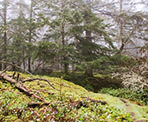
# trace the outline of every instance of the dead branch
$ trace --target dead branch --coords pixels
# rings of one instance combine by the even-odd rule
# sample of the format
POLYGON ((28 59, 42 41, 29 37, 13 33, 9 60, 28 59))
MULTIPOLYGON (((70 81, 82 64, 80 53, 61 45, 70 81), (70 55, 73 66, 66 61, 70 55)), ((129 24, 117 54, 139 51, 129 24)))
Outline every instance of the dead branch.
POLYGON ((34 80, 44 81, 48 83, 53 89, 56 89, 50 82, 49 80, 41 78, 33 78, 29 79, 26 79, 22 81, 22 83, 27 82, 36 81, 34 80))
POLYGON ((32 108, 38 107, 41 108, 44 106, 47 106, 51 103, 29 103, 27 107, 32 108))
POLYGON ((104 101, 92 99, 88 97, 81 97, 84 98, 87 100, 89 100, 94 103, 99 103, 103 105, 106 105, 107 103, 108 102, 104 101))
POLYGON ((22 71, 27 73, 28 74, 32 75, 32 73, 30 73, 30 72, 23 69, 19 66, 15 64, 5 61, 0 61, 0 63, 8 64, 9 65, 14 66, 22 71))
POLYGON ((14 72, 12 76, 13 79, 15 79, 16 72, 14 72))
POLYGON ((20 75, 20 74, 18 72, 16 80, 18 83, 20 75))
POLYGON ((39 100, 40 101, 45 102, 44 98, 42 98, 36 95, 29 89, 25 87, 22 83, 18 82, 16 82, 18 81, 10 77, 4 73, 3 74, 0 70, 0 77, 10 83, 15 85, 15 86, 18 90, 22 92, 26 95, 30 97, 32 96, 33 97, 39 100))
POLYGON ((7 66, 9 67, 5 67, 7 68, 5 69, 0 73, 2 74, 6 72, 6 71, 10 69, 10 66, 7 66))

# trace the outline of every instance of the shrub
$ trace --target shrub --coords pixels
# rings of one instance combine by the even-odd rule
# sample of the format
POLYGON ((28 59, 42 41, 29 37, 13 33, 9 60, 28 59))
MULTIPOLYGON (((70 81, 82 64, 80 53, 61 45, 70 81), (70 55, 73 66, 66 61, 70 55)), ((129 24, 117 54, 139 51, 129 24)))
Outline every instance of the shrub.
POLYGON ((122 88, 116 89, 108 88, 104 88, 99 91, 101 93, 106 93, 111 95, 117 97, 125 98, 130 100, 135 101, 142 104, 148 105, 148 95, 146 91, 140 92, 142 91, 132 91, 128 89, 122 88))

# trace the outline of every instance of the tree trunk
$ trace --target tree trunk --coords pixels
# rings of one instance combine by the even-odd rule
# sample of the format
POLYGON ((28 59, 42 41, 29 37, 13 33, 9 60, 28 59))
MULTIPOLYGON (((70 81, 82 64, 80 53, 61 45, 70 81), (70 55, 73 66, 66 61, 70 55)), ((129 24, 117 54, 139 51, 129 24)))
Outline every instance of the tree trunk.
MULTIPOLYGON (((88 77, 93 77, 93 70, 90 68, 86 68, 85 75, 90 76, 88 77)), ((86 38, 88 41, 92 41, 91 38, 91 31, 87 30, 86 31, 86 38)), ((90 61, 92 59, 87 59, 87 61, 90 61)), ((89 54, 88 53, 88 55, 89 55, 89 54)))
MULTIPOLYGON (((32 40, 32 24, 33 10, 33 1, 31 0, 30 13, 30 21, 29 34, 29 41, 31 44, 32 40)), ((31 72, 31 57, 29 55, 28 62, 28 71, 31 72)))
POLYGON ((24 59, 23 60, 23 66, 24 72, 26 69, 26 63, 24 59))
MULTIPOLYGON (((69 64, 66 62, 64 62, 64 73, 67 74, 68 74, 69 64)), ((64 57, 64 61, 67 61, 69 59, 66 57, 64 57)))
POLYGON ((89 77, 93 77, 93 70, 91 69, 86 69, 85 74, 85 75, 89 77))
POLYGON ((0 63, 0 72, 2 69, 2 63, 0 63))
MULTIPOLYGON (((64 18, 62 24, 61 37, 62 35, 62 41, 63 51, 65 54, 65 25, 64 18)), ((63 55, 63 59, 64 73, 67 74, 68 74, 68 72, 69 64, 67 63, 68 59, 69 58, 64 55, 66 54, 63 55)))
MULTIPOLYGON (((123 34, 123 24, 122 20, 123 22, 122 18, 121 16, 120 22, 120 43, 121 41, 120 54, 123 50, 125 45, 124 43, 123 34)), ((123 9, 123 0, 120 0, 120 16, 122 15, 123 9)))
MULTIPOLYGON (((89 40, 91 42, 92 41, 92 37, 91 30, 87 29, 85 30, 86 32, 86 39, 89 43, 89 40)), ((85 75, 91 77, 93 77, 93 70, 90 68, 86 68, 85 75)), ((89 12, 86 12, 84 17, 86 22, 86 25, 91 23, 89 22, 91 21, 89 16, 89 12)), ((89 5, 90 1, 88 1, 88 11, 91 11, 90 4, 89 5)), ((87 58, 86 61, 88 62, 92 60, 92 59, 87 58)), ((88 53, 92 51, 86 51, 88 52, 87 56, 90 54, 88 53)))
POLYGON ((28 60, 28 71, 31 72, 31 57, 29 57, 28 60))
MULTIPOLYGON (((4 57, 3 58, 6 62, 7 48, 7 0, 5 0, 4 3, 4 29, 5 27, 4 36, 3 38, 4 40, 3 53, 4 57)), ((5 69, 7 65, 4 63, 3 66, 4 70, 5 69)))

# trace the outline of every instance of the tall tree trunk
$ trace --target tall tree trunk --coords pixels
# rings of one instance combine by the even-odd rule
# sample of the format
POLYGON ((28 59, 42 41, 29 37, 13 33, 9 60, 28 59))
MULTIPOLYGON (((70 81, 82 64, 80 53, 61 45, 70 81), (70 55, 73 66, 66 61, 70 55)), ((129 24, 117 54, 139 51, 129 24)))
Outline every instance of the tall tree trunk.
MULTIPOLYGON (((93 70, 90 68, 86 68, 85 75, 90 76, 88 77, 93 77, 93 70)), ((88 41, 92 41, 91 38, 91 31, 87 30, 86 31, 86 40, 88 41)), ((86 61, 91 61, 89 59, 86 61)), ((87 22, 88 24, 88 21, 87 22)), ((89 54, 88 53, 88 55, 89 55, 89 54)))
MULTIPOLYGON (((29 34, 29 43, 33 42, 32 41, 32 25, 33 11, 33 1, 31 0, 30 13, 30 21, 29 34)), ((28 61, 28 71, 31 72, 31 56, 29 56, 28 61)))
MULTIPOLYGON (((121 17, 120 22, 120 38, 119 36, 121 44, 120 51, 120 53, 123 51, 125 44, 124 45, 123 32, 123 21, 121 17)), ((123 9, 123 0, 120 0, 120 17, 122 15, 123 9)))
MULTIPOLYGON (((88 9, 87 7, 88 10, 86 12, 84 17, 86 22, 86 26, 88 23, 89 25, 91 21, 89 16, 89 12, 91 12, 90 0, 87 1, 87 5, 88 9)), ((85 76, 86 75, 90 77, 93 77, 93 72, 92 68, 88 67, 90 68, 86 68, 85 72, 85 76)), ((91 36, 91 30, 86 29, 85 32, 86 30, 86 40, 88 41, 92 41, 92 36, 91 38, 92 34, 91 36)), ((91 61, 91 59, 87 59, 86 61, 91 61)), ((89 50, 88 53, 87 55, 89 55, 89 50)))
MULTIPOLYGON (((7 50, 7 4, 8 4, 7 0, 5 0, 4 3, 4 29, 5 27, 4 35, 3 40, 4 38, 4 43, 3 50, 4 60, 6 60, 7 50)), ((6 64, 3 64, 3 68, 5 69, 6 68, 6 64)))
POLYGON ((26 64, 24 56, 25 58, 25 52, 23 48, 23 68, 25 72, 26 68, 26 64))
MULTIPOLYGON (((86 75, 90 77, 93 77, 93 71, 91 67, 87 68, 86 67, 85 74, 86 75)), ((88 41, 92 41, 91 38, 91 31, 88 31, 87 29, 86 34, 86 38, 88 41)), ((88 61, 92 60, 90 59, 86 60, 88 61)), ((88 53, 88 55, 89 55, 89 54, 88 53)))
MULTIPOLYGON (((64 28, 65 25, 63 20, 62 27, 62 32, 61 30, 62 40, 63 50, 65 53, 65 26, 64 28)), ((68 68, 69 64, 67 62, 68 58, 64 55, 63 54, 63 58, 64 72, 66 74, 68 74, 68 68)))
MULTIPOLYGON (((65 18, 61 18, 64 20, 62 20, 61 29, 62 43, 64 53, 65 51, 65 44, 66 46, 65 39, 65 18)), ((68 73, 69 64, 67 63, 68 59, 68 57, 64 55, 63 54, 63 58, 64 72, 65 74, 69 74, 68 73)), ((62 14, 64 12, 64 8, 65 4, 63 0, 62 2, 62 12, 61 10, 62 14)))

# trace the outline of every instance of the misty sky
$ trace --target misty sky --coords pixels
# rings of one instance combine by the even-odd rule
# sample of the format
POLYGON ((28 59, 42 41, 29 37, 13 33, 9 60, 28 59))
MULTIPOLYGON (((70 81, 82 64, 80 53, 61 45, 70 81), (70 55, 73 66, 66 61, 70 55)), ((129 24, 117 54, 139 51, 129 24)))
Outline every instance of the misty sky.
MULTIPOLYGON (((148 8, 146 8, 146 6, 142 4, 138 4, 136 7, 136 11, 147 11, 148 13, 148 8)), ((28 4, 30 4, 30 0, 23 0, 28 4)), ((140 0, 134 0, 132 1, 138 2, 142 1, 140 0)), ((20 1, 18 0, 12 0, 15 1, 20 1)), ((0 0, 0 1, 4 1, 2 0, 0 0)), ((118 1, 120 0, 116 0, 118 1)), ((113 0, 111 0, 111 1, 112 1, 113 0)))
MULTIPOLYGON (((145 6, 141 4, 140 6, 140 4, 136 6, 137 11, 145 10, 148 11, 148 10, 145 9, 148 9, 148 8, 145 8, 145 6)), ((30 2, 30 0, 24 0, 25 2, 29 4, 30 2)), ((142 1, 140 0, 134 0, 132 1, 138 2, 142 1)))

